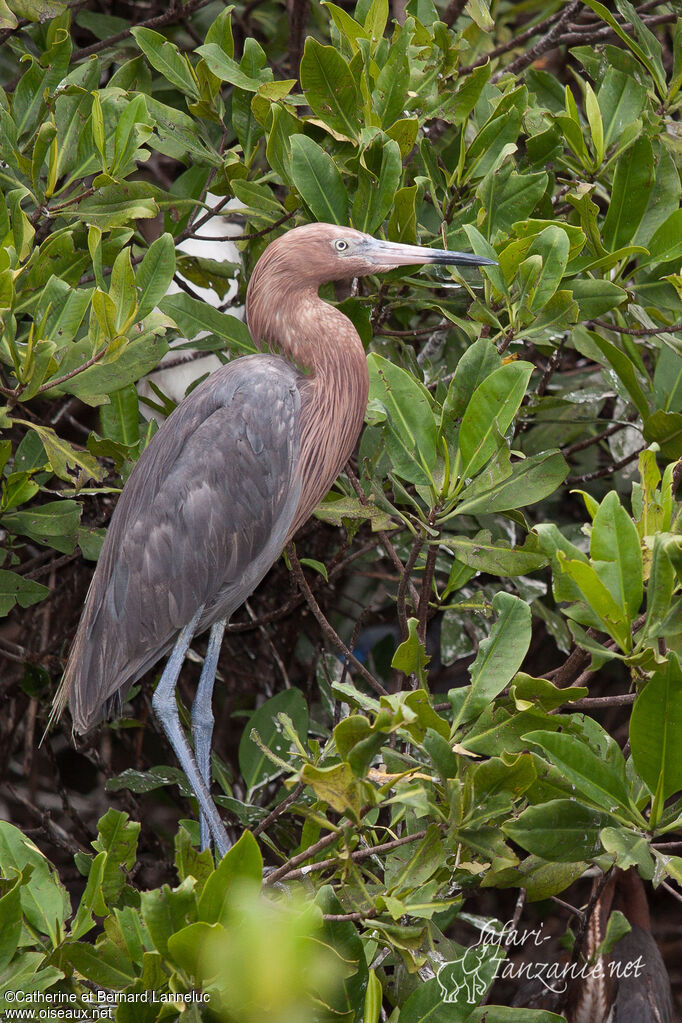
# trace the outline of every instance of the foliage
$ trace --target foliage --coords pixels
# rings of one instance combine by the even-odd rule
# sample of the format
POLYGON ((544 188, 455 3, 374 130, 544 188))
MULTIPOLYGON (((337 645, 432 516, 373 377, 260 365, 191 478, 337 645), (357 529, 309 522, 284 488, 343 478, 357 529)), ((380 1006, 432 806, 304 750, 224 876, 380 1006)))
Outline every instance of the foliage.
MULTIPOLYGON (((13 58, 0 96, 1 525, 7 549, 0 569, 0 608, 4 614, 51 599, 30 562, 38 551, 96 558, 105 508, 153 433, 140 416, 136 384, 166 353, 192 341, 226 359, 253 350, 244 323, 194 298, 191 284, 212 287, 222 299, 234 277, 242 301, 246 279, 269 240, 296 223, 324 219, 396 240, 471 250, 500 264, 464 277, 452 269, 366 280, 341 303, 367 345, 371 386, 358 478, 349 470, 316 512, 344 532, 347 547, 366 543, 365 563, 381 564, 400 642, 383 668, 377 658, 325 653, 310 717, 300 690, 286 689, 256 710, 242 734, 238 779, 216 756, 215 775, 238 829, 253 831, 276 863, 261 892, 262 852, 248 832, 216 868, 189 824, 178 832, 174 854, 179 884, 140 892, 130 882, 139 828, 113 808, 101 821, 94 855, 76 864, 88 880, 76 911, 42 853, 4 822, 0 830, 0 965, 4 990, 72 992, 80 1005, 95 988, 125 993, 208 994, 209 1002, 187 1002, 184 1019, 480 1020, 483 1009, 445 1003, 435 973, 449 963, 454 991, 464 949, 446 931, 479 889, 523 888, 530 902, 562 893, 591 864, 635 868, 644 879, 682 883, 682 859, 665 852, 664 840, 682 829, 682 548, 678 483, 682 458, 682 243, 678 89, 682 83, 682 19, 658 22, 658 36, 625 0, 612 11, 589 0, 583 42, 570 50, 570 83, 529 62, 508 63, 514 6, 500 4, 494 24, 484 0, 470 2, 453 26, 430 0, 409 0, 403 23, 389 22, 386 0, 314 5, 299 67, 281 74, 282 20, 264 5, 259 33, 236 47, 230 11, 218 3, 186 5, 191 34, 171 20, 127 31, 96 12, 74 13, 67 4, 7 5, 0 0, 0 26, 13 58), (210 209, 238 199, 243 267, 189 257, 177 245, 193 236, 210 209), (633 704, 627 750, 576 702, 603 667, 631 688, 633 704), (462 685, 440 702, 429 693, 430 660, 446 664, 474 655, 462 685), (78 402, 98 411, 84 444, 61 417, 78 402), (533 672, 529 651, 535 628, 561 667, 533 672), (102 38, 105 45, 75 48, 76 25, 102 38), (159 218, 160 235, 150 243, 142 223, 159 218), (441 647, 434 652, 429 623, 438 614, 441 647), (166 295, 182 273, 183 291, 166 295)), ((139 793, 178 780, 171 769, 129 770, 110 786, 139 793)), ((291 555, 294 576, 305 587, 321 589, 338 562, 291 555), (300 564, 317 571, 307 585, 300 564)), ((118 999, 116 1019, 169 1019, 176 1009, 118 999)), ((552 1013, 488 1006, 488 1019, 550 1021, 552 1013)), ((484 972, 487 992, 496 969, 490 954, 484 972)), ((525 4, 536 24, 545 5, 525 4)), ((346 637, 354 630, 347 619, 334 625, 346 637)))

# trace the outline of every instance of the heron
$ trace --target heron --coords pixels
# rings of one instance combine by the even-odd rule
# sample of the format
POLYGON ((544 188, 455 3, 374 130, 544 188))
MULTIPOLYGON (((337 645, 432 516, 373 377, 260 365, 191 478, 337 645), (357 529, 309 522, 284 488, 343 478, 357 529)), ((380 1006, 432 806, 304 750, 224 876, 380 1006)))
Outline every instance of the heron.
POLYGON ((213 842, 221 858, 230 847, 228 834, 211 795, 212 696, 220 648, 227 621, 251 594, 325 494, 352 453, 363 425, 370 384, 363 343, 349 318, 317 295, 321 284, 389 271, 399 266, 433 264, 481 266, 495 261, 466 253, 384 241, 352 228, 315 222, 292 229, 270 242, 255 266, 247 289, 246 320, 259 353, 229 361, 194 389, 169 416, 139 458, 116 504, 49 720, 57 720, 68 702, 75 732, 85 733, 114 707, 131 685, 169 653, 151 703, 200 806, 201 849, 213 842), (174 690, 192 638, 210 629, 205 657, 191 711, 192 748, 179 720, 174 690))

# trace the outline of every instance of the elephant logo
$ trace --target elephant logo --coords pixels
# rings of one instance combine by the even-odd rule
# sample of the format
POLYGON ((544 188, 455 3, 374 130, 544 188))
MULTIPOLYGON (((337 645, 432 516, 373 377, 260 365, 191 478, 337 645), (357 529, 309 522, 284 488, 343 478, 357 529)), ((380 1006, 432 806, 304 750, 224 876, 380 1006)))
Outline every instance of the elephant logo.
POLYGON ((460 1000, 460 992, 464 991, 466 995, 466 1003, 471 1004, 476 1004, 486 991, 487 985, 486 981, 479 975, 486 957, 486 945, 479 944, 467 948, 464 954, 456 960, 443 964, 438 971, 437 977, 444 1002, 454 1003, 460 1000))

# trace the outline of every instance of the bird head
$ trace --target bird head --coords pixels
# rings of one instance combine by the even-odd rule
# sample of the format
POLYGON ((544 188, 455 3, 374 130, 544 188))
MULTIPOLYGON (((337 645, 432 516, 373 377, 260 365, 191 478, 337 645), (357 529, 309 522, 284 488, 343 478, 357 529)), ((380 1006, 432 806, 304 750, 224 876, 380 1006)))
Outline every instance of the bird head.
POLYGON ((270 257, 287 264, 289 269, 300 276, 298 280, 318 284, 385 272, 401 266, 436 264, 471 266, 496 265, 494 260, 467 253, 385 241, 355 229, 322 223, 313 223, 293 229, 273 242, 266 252, 270 257))

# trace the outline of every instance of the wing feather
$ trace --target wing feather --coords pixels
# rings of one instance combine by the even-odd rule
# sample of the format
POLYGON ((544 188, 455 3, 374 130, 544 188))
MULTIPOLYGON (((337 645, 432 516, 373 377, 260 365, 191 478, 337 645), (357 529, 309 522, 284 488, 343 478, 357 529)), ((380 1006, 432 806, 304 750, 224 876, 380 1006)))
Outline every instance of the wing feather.
POLYGON ((85 731, 101 717, 103 706, 115 693, 128 687, 172 647, 180 629, 189 622, 199 606, 206 606, 199 629, 231 615, 255 587, 279 555, 298 507, 301 487, 298 469, 300 438, 300 372, 277 356, 256 355, 237 360, 215 372, 189 395, 159 431, 137 463, 119 499, 87 598, 62 683, 55 699, 53 717, 59 714, 68 700, 76 730, 85 731))

